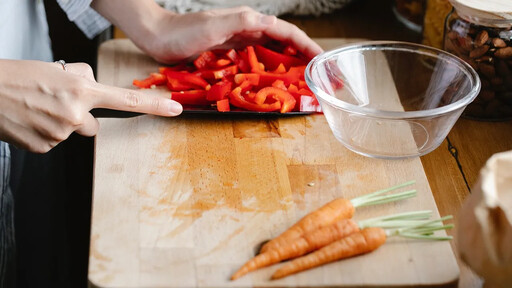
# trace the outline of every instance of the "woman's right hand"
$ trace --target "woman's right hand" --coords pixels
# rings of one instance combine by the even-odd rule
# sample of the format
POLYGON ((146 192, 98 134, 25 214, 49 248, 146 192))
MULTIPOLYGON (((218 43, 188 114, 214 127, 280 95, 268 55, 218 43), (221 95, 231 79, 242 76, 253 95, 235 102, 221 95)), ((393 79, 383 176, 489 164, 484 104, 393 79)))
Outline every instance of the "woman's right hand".
POLYGON ((162 116, 177 116, 183 111, 180 104, 172 100, 152 95, 145 94, 139 91, 108 86, 100 84, 95 81, 91 67, 84 63, 66 64, 66 72, 60 63, 50 63, 38 61, 12 60, 0 60, 0 140, 10 143, 18 147, 37 153, 45 153, 67 138, 73 131, 85 136, 95 136, 100 125, 90 112, 94 108, 102 108, 151 114, 162 116))

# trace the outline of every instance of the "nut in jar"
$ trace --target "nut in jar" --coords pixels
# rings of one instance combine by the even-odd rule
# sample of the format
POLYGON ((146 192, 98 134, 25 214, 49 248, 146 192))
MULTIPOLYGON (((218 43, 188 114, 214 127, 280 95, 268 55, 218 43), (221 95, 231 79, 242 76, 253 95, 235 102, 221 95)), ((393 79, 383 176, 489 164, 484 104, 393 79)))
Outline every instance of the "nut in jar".
POLYGON ((496 0, 491 5, 488 1, 470 0, 451 0, 454 9, 447 17, 445 26, 444 49, 458 56, 467 62, 476 70, 480 77, 482 85, 481 91, 475 101, 468 106, 464 113, 464 117, 486 120, 503 120, 512 119, 512 1, 504 0, 496 0))

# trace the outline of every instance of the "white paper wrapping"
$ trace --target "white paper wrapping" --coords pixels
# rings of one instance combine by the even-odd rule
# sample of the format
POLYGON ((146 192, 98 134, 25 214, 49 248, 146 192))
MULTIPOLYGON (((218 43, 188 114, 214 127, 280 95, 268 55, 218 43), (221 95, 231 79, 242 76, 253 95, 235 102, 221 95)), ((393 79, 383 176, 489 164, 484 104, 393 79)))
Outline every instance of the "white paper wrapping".
POLYGON ((494 154, 487 162, 480 172, 479 178, 471 193, 466 200, 460 211, 457 238, 459 250, 462 260, 466 262, 472 270, 485 279, 486 286, 493 287, 512 287, 512 151, 494 154))

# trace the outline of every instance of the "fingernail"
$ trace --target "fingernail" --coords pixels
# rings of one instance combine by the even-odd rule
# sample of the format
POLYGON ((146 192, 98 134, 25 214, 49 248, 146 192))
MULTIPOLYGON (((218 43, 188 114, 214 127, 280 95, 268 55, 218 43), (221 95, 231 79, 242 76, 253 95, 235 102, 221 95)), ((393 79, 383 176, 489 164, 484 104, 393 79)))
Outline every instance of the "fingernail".
POLYGON ((181 114, 183 110, 183 108, 181 104, 175 101, 169 101, 168 108, 169 111, 171 116, 175 116, 181 114))
POLYGON ((260 18, 260 23, 265 25, 269 25, 274 24, 275 20, 275 16, 271 15, 262 15, 260 18))

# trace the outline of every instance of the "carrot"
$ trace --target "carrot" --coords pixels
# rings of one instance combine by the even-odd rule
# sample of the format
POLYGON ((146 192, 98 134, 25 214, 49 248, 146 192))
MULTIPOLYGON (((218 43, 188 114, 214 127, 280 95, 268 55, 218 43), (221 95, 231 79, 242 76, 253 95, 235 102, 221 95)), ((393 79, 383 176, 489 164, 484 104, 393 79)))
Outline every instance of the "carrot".
POLYGON ((320 249, 305 256, 297 258, 285 264, 272 275, 272 279, 279 279, 298 272, 341 259, 367 253, 375 250, 386 242, 386 233, 384 229, 377 227, 370 227, 357 232, 353 233, 346 237, 332 243, 320 249))
POLYGON ((274 249, 270 249, 263 253, 259 254, 244 264, 236 273, 232 275, 231 280, 235 280, 244 275, 254 270, 280 262, 284 260, 300 256, 312 251, 320 248, 334 241, 342 238, 354 232, 359 231, 359 228, 356 222, 350 219, 342 219, 329 226, 326 226, 314 231, 301 236, 285 246, 279 246, 274 249))
POLYGON ((428 219, 433 212, 429 210, 417 211, 396 214, 373 218, 360 221, 357 223, 350 219, 342 219, 328 226, 323 227, 305 234, 289 243, 285 246, 279 246, 275 249, 270 249, 263 253, 259 254, 244 264, 237 272, 232 275, 231 280, 235 280, 252 271, 289 259, 301 256, 310 252, 316 250, 362 229, 369 227, 380 227, 393 228, 423 223, 424 219, 428 219))
POLYGON ((353 233, 347 236, 304 256, 295 259, 285 264, 272 275, 271 279, 279 279, 298 272, 324 264, 339 260, 371 252, 375 250, 385 243, 388 237, 395 236, 400 236, 410 238, 429 240, 451 240, 452 236, 438 236, 432 235, 433 231, 449 229, 453 228, 453 225, 443 225, 442 221, 453 218, 449 215, 439 219, 430 221, 419 221, 419 224, 412 225, 406 221, 404 227, 390 231, 387 231, 379 227, 369 227, 353 233), (439 221, 442 225, 438 225, 439 221))
POLYGON ((364 195, 350 200, 342 198, 335 199, 316 210, 308 214, 287 230, 275 238, 264 244, 260 250, 260 254, 272 249, 282 246, 287 246, 291 241, 300 237, 304 234, 329 225, 342 219, 348 219, 352 217, 356 207, 380 204, 409 198, 415 196, 416 190, 411 190, 389 195, 381 196, 381 194, 415 183, 413 180, 405 183, 364 195))

